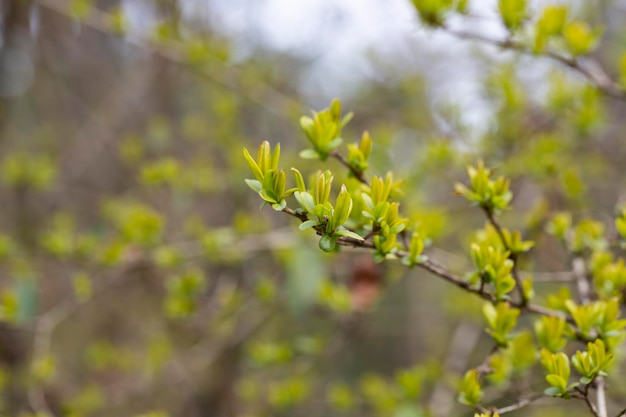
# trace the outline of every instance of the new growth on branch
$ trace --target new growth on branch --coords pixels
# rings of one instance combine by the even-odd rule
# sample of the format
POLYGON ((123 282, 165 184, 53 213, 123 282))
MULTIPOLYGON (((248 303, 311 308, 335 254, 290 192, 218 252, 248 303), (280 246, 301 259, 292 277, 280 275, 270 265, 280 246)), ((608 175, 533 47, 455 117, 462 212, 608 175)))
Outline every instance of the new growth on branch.
MULTIPOLYGON (((340 185, 338 193, 333 191, 334 174, 329 170, 319 171, 306 177, 297 168, 290 168, 295 187, 287 188, 287 172, 280 168, 280 144, 273 147, 266 141, 259 146, 256 159, 244 148, 244 156, 254 177, 245 182, 261 198, 262 204, 298 219, 300 230, 313 230, 319 237, 319 248, 327 252, 337 251, 343 246, 369 249, 376 263, 399 260, 409 268, 420 268, 484 300, 483 311, 487 332, 495 346, 482 363, 466 372, 458 387, 458 401, 476 409, 480 417, 495 416, 517 410, 545 397, 573 398, 582 400, 594 416, 607 416, 604 398, 605 378, 614 368, 614 351, 625 336, 626 320, 620 319, 620 308, 626 287, 626 269, 621 261, 614 261, 611 254, 605 251, 607 243, 602 225, 591 220, 583 220, 575 225, 568 214, 557 214, 549 224, 548 231, 561 241, 577 263, 592 260, 593 287, 578 293, 577 299, 567 291, 541 295, 547 305, 536 304, 532 277, 522 277, 518 270, 519 258, 527 255, 535 243, 523 239, 520 231, 506 229, 500 224, 499 215, 510 207, 513 196, 507 177, 497 176, 480 161, 467 169, 469 182, 455 185, 455 192, 480 209, 487 219, 481 238, 471 242, 469 254, 474 267, 462 276, 429 258, 424 251, 430 243, 401 213, 399 198, 403 195, 402 184, 389 172, 384 176, 365 177, 374 142, 366 131, 358 142, 347 145, 347 157, 340 151, 343 141, 341 133, 352 114, 342 117, 340 101, 334 100, 330 107, 300 119, 300 126, 312 147, 299 153, 302 158, 319 160, 336 159, 356 181, 340 185), (531 371, 541 365, 546 383, 543 392, 527 392, 512 404, 496 407, 485 402, 484 388, 531 371), (525 314, 537 315, 531 328, 519 327, 518 318, 525 314), (571 364, 577 373, 572 375, 571 364)), ((615 221, 621 239, 626 238, 625 216, 625 212, 615 221)), ((582 276, 573 263, 573 279, 589 280, 583 267, 582 276)))

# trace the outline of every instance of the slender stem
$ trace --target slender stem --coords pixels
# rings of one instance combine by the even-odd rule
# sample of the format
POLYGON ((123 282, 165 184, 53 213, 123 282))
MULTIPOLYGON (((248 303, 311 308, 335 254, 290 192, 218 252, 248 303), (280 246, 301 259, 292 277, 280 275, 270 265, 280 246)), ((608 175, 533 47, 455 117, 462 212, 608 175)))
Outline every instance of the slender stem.
POLYGON ((538 305, 530 304, 530 303, 523 306, 512 303, 516 307, 521 308, 529 312, 530 312, 546 316, 557 317, 564 317, 568 323, 573 324, 575 323, 572 317, 560 311, 554 310, 544 307, 538 305))
POLYGON ((335 150, 331 152, 330 151, 329 155, 336 159, 344 166, 349 170, 354 177, 362 183, 369 186, 369 183, 365 176, 363 172, 355 169, 344 156, 339 153, 339 152, 335 150))
MULTIPOLYGON (((476 295, 483 299, 494 302, 496 298, 490 293, 482 291, 478 288, 474 287, 466 280, 458 276, 432 260, 426 261, 415 266, 426 270, 452 284, 468 292, 476 295)), ((557 317, 564 317, 570 323, 574 323, 573 319, 564 313, 541 306, 528 303, 524 304, 517 302, 511 302, 511 305, 527 312, 548 316, 557 317)), ((337 244, 344 246, 357 247, 369 249, 374 249, 374 243, 367 241, 363 241, 346 237, 337 239, 337 244)), ((395 256, 401 259, 409 255, 404 251, 396 251, 395 256)))
POLYGON ((601 417, 600 416, 596 407, 591 401, 588 394, 588 385, 585 390, 578 388, 575 389, 576 392, 573 394, 578 394, 571 397, 576 398, 583 400, 593 415, 597 417, 601 417))
MULTIPOLYGON (((443 370, 448 374, 460 374, 468 368, 468 363, 472 352, 478 343, 482 334, 482 329, 466 319, 462 319, 460 323, 456 328, 447 346, 449 350, 443 363, 443 370)), ((436 384, 430 398, 429 407, 435 417, 446 417, 453 415, 452 410, 455 402, 450 399, 454 398, 456 393, 447 382, 441 378, 436 384)))
POLYGON ((490 374, 494 372, 493 368, 490 367, 489 363, 493 355, 496 353, 500 350, 500 346, 496 344, 492 348, 489 352, 489 353, 483 360, 479 365, 474 368, 479 375, 488 374, 490 374))
POLYGON ((308 215, 305 213, 299 213, 292 209, 288 207, 285 207, 282 211, 292 216, 297 218, 303 222, 307 221, 308 219, 308 215))
MULTIPOLYGON (((592 298, 592 289, 589 281, 587 277, 586 267, 584 258, 579 255, 573 256, 572 263, 573 273, 577 287, 580 299, 582 304, 586 304, 590 302, 592 298)), ((596 389, 596 400, 597 406, 592 409, 597 417, 607 417, 607 409, 604 386, 604 379, 599 376, 594 379, 594 385, 596 389)), ((585 400, 589 406, 593 406, 588 396, 590 384, 585 387, 584 394, 585 400)))
POLYGON ((605 393, 605 382, 603 377, 596 377, 595 381, 598 416, 599 417, 608 417, 607 410, 606 400, 605 393))
POLYGON ((530 396, 520 400, 517 402, 508 406, 502 407, 497 410, 498 414, 503 414, 519 410, 520 409, 541 398, 545 398, 545 394, 541 393, 537 393, 530 396))
MULTIPOLYGON (((622 100, 626 100, 626 90, 611 79, 595 60, 587 59, 583 60, 578 58, 566 56, 553 51, 546 51, 541 54, 550 59, 558 62, 568 67, 577 72, 584 77, 602 92, 611 97, 622 100)), ((460 30, 456 30, 443 26, 442 28, 448 33, 455 37, 468 40, 475 40, 487 44, 505 49, 516 51, 524 54, 537 56, 537 54, 522 43, 513 40, 509 38, 505 39, 494 39, 481 34, 460 30)))
MULTIPOLYGON (((222 67, 223 71, 216 71, 219 62, 215 60, 211 62, 211 71, 200 65, 193 65, 187 57, 182 44, 173 40, 167 43, 160 43, 147 36, 121 36, 112 29, 110 22, 111 14, 96 8, 91 8, 90 13, 79 21, 81 25, 101 33, 118 38, 128 45, 148 51, 165 60, 181 65, 190 70, 200 77, 206 79, 234 92, 245 99, 277 117, 282 119, 295 107, 300 105, 297 101, 272 86, 257 79, 253 88, 249 85, 242 89, 243 83, 237 81, 245 76, 242 70, 234 66, 222 67)), ((65 0, 36 0, 35 3, 39 6, 56 13, 74 22, 70 5, 72 3, 65 0)))
MULTIPOLYGON (((103 280, 103 276, 98 276, 93 280, 99 284, 94 287, 91 297, 86 300, 79 300, 74 297, 71 297, 64 301, 58 304, 50 310, 37 317, 34 323, 34 335, 31 362, 31 367, 35 367, 38 361, 44 359, 50 352, 54 334, 59 325, 75 314, 90 301, 95 299, 113 286, 121 283, 126 276, 126 272, 135 268, 141 268, 147 266, 143 263, 143 259, 139 258, 128 262, 117 269, 109 272, 114 275, 107 280, 103 280)), ((47 401, 43 387, 39 383, 31 387, 28 392, 28 401, 35 411, 54 415, 47 401)))
POLYGON ((494 214, 492 209, 488 207, 482 206, 482 208, 486 215, 490 223, 494 228, 500 239, 505 250, 509 252, 509 257, 513 262, 513 266, 511 274, 515 281, 516 287, 521 300, 521 305, 526 305, 529 301, 527 298, 522 285, 522 282, 517 269, 517 256, 513 254, 504 234, 503 230, 496 218, 494 214))
POLYGON ((588 304, 591 300, 591 288, 586 276, 586 270, 585 263, 584 259, 580 256, 575 256, 572 260, 573 273, 577 287, 577 288, 582 304, 588 304))
POLYGON ((546 283, 565 282, 567 283, 572 282, 574 277, 572 271, 559 271, 555 272, 536 272, 532 273, 533 283, 546 283))
POLYGON ((494 228, 500 239, 505 249, 508 251, 510 250, 508 243, 505 237, 504 233, 491 208, 483 206, 481 206, 487 218, 490 223, 494 228))
POLYGON ((371 230, 363 236, 363 239, 367 241, 369 239, 378 234, 379 234, 380 230, 380 227, 373 224, 372 226, 372 230, 371 230))
POLYGON ((480 290, 479 288, 475 288, 467 281, 453 274, 445 268, 430 260, 424 262, 417 265, 417 266, 430 272, 466 291, 473 293, 482 298, 491 301, 495 301, 495 297, 491 294, 480 290))
MULTIPOLYGON (((454 274, 442 266, 428 259, 427 261, 417 264, 417 266, 430 272, 456 286, 481 298, 493 302, 497 300, 493 294, 484 291, 484 288, 476 288, 466 280, 454 274)), ((560 317, 565 317, 570 324, 574 324, 572 317, 559 311, 549 309, 541 306, 530 304, 524 293, 514 259, 514 267, 512 273, 522 300, 518 302, 511 302, 512 306, 528 312, 547 316, 560 317)), ((336 240, 336 243, 341 246, 359 247, 369 249, 375 249, 374 243, 366 239, 360 240, 347 237, 342 237, 336 240)), ((361 172, 357 172, 341 154, 335 150, 329 154, 339 161, 343 165, 349 169, 362 184, 370 185, 361 172)), ((482 207, 490 222, 496 230, 505 248, 509 250, 503 231, 490 209, 482 207)), ((286 206, 282 211, 304 222, 308 220, 308 214, 304 213, 300 213, 286 206)), ((403 250, 398 250, 393 254, 400 259, 407 257, 408 253, 403 250)), ((316 229, 318 234, 322 233, 316 229)))

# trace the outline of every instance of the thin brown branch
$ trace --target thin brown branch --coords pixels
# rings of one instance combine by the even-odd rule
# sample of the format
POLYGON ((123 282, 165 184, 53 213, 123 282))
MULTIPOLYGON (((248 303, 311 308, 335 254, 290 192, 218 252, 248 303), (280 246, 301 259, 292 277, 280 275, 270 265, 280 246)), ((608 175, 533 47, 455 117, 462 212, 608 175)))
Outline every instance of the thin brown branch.
MULTIPOLYGON (((443 369, 448 374, 460 374, 467 368, 470 357, 473 350, 476 346, 483 332, 480 327, 468 320, 462 320, 456 328, 448 345, 449 350, 443 363, 443 369)), ((429 408, 436 417, 447 417, 454 414, 451 412, 455 403, 454 399, 456 395, 456 391, 454 391, 444 379, 440 379, 436 384, 431 395, 429 403, 429 408)))
POLYGON ((375 249, 373 242, 369 241, 363 241, 347 237, 342 237, 338 239, 337 238, 336 243, 341 246, 357 247, 369 249, 375 249))
POLYGON ((363 172, 358 170, 353 167, 345 157, 335 150, 328 154, 340 162, 343 166, 347 168, 354 177, 362 183, 369 186, 369 183, 365 176, 363 172))
POLYGON ((572 264, 573 274, 577 287, 581 303, 586 304, 591 301, 591 296, 592 290, 589 282, 587 278, 586 268, 584 259, 580 256, 575 256, 572 260, 572 264))
POLYGON ((591 401, 589 397, 588 389, 588 385, 587 388, 583 390, 579 388, 575 388, 575 391, 571 397, 583 400, 591 412, 595 417, 600 417, 600 416, 596 407, 591 401))
POLYGON ((626 408, 622 409, 616 416, 617 417, 622 417, 626 416, 626 408))
POLYGON ((574 277, 572 271, 556 271, 554 272, 527 272, 523 273, 533 278, 532 279, 533 283, 551 283, 562 282, 569 283, 573 281, 574 277))
POLYGON ((546 316, 557 317, 564 317, 568 323, 573 324, 575 323, 572 317, 560 311, 554 310, 544 307, 538 305, 530 304, 530 303, 523 306, 512 303, 513 306, 517 307, 530 312, 546 316))
POLYGON ((234 330, 223 343, 216 344, 215 335, 210 333, 183 352, 168 360, 164 365, 161 376, 157 378, 149 385, 141 384, 121 391, 110 400, 109 411, 127 406, 129 402, 142 398, 147 398, 162 390, 169 390, 173 387, 184 386, 186 390, 193 391, 197 389, 193 379, 224 359, 224 355, 249 340, 275 317, 278 311, 274 309, 262 311, 258 311, 253 307, 245 308, 241 317, 250 317, 250 321, 241 319, 234 330))
MULTIPOLYGON (((96 285, 91 296, 85 300, 80 300, 73 296, 58 304, 50 310, 37 317, 34 323, 34 334, 31 363, 31 369, 36 367, 38 361, 43 360, 49 355, 53 337, 58 326, 80 310, 84 305, 98 297, 115 285, 119 284, 126 275, 129 270, 143 266, 143 259, 140 258, 127 263, 112 272, 114 276, 105 281, 101 281, 102 277, 98 276, 93 280, 101 283, 96 285)), ((28 390, 28 401, 35 411, 54 415, 51 410, 45 396, 45 393, 41 385, 35 384, 28 390)))
MULTIPOLYGON (((586 304, 592 301, 593 294, 593 290, 587 273, 587 269, 584 258, 580 255, 575 255, 572 259, 572 265, 573 273, 581 303, 586 304)), ((594 386, 596 389, 596 397, 597 405, 595 415, 598 417, 607 417, 608 415, 604 387, 605 381, 600 375, 594 379, 594 386)), ((589 399, 588 391, 591 384, 588 384, 583 392, 587 403, 592 405, 589 399)))
POLYGON ((479 365, 474 368, 479 375, 483 375, 492 374, 495 370, 489 365, 493 355, 500 351, 501 345, 495 344, 489 352, 488 354, 479 365))
POLYGON ((605 381, 603 377, 599 376, 595 378, 596 397, 597 401, 598 417, 606 417, 608 416, 606 400, 605 391, 605 381))
MULTIPOLYGON (((216 65, 220 65, 219 61, 212 62, 210 71, 199 65, 193 65, 186 56, 183 44, 171 40, 168 44, 156 42, 148 36, 120 36, 111 25, 111 14, 93 7, 87 16, 80 20, 80 24, 91 29, 109 36, 118 38, 127 44, 141 49, 150 51, 155 55, 165 60, 179 64, 194 71, 198 76, 222 86, 255 104, 277 117, 282 119, 294 109, 301 106, 298 102, 270 85, 260 80, 256 80, 254 85, 246 82, 245 86, 238 81, 244 77, 241 70, 235 67, 224 67, 225 72, 216 71, 216 65)), ((76 20, 72 15, 69 6, 69 2, 60 0, 36 0, 36 4, 46 9, 54 12, 74 21, 76 20)))
POLYGON ((483 291, 479 288, 474 287, 466 280, 453 274, 442 266, 428 259, 427 261, 419 264, 417 266, 434 274, 460 288, 471 293, 473 293, 482 298, 489 301, 495 301, 495 297, 491 294, 483 291))
MULTIPOLYGON (((476 288, 466 280, 454 274, 442 266, 430 260, 428 260, 417 265, 417 266, 430 272, 456 286, 479 297, 492 302, 496 301, 495 296, 492 294, 484 291, 484 288, 476 288)), ((518 302, 511 302, 512 306, 519 308, 528 312, 542 315, 558 317, 565 317, 569 323, 573 323, 573 319, 569 316, 559 311, 553 310, 540 306, 530 304, 523 291, 520 278, 516 268, 516 260, 513 259, 514 265, 512 273, 522 300, 518 302)), ((374 243, 365 239, 359 240, 347 237, 342 237, 336 240, 336 243, 341 246, 359 247, 369 249, 375 249, 374 243)), ((496 230, 505 248, 509 250, 503 231, 490 209, 483 208, 490 222, 496 230)), ((330 154, 339 161, 346 167, 364 184, 369 185, 361 172, 359 177, 353 168, 345 158, 338 151, 334 151, 330 154)), ((305 213, 300 213, 286 206, 282 211, 298 219, 303 222, 308 220, 308 215, 305 213)), ((395 256, 401 259, 409 255, 406 251, 400 250, 394 253, 395 256)))
POLYGON ((489 222, 494 228, 500 239, 505 249, 509 251, 510 249, 502 228, 497 220, 494 215, 493 210, 488 207, 481 206, 489 222))
POLYGON ((606 73, 597 62, 589 58, 583 59, 563 55, 554 51, 546 51, 540 54, 535 53, 524 44, 510 39, 496 39, 477 33, 466 31, 453 29, 443 26, 445 31, 453 36, 461 39, 478 41, 482 43, 498 47, 507 50, 515 51, 523 54, 536 56, 539 55, 560 63, 578 73, 585 78, 598 89, 608 96, 621 100, 626 100, 626 90, 616 82, 612 81, 606 73))
POLYGON ((542 398, 545 398, 545 394, 541 393, 536 393, 532 395, 525 398, 521 399, 517 402, 508 406, 502 407, 497 409, 498 414, 503 414, 515 411, 527 406, 533 402, 542 398))
MULTIPOLYGON (((483 292, 481 293, 478 288, 475 288, 467 281, 449 271, 444 267, 431 260, 424 261, 416 266, 424 269, 462 289, 476 294, 481 297, 490 301, 494 301, 494 297, 490 294, 483 292)), ((367 241, 362 241, 346 237, 337 239, 337 244, 344 246, 358 247, 370 249, 375 249, 374 243, 367 241)), ((403 251, 398 251, 394 253, 396 257, 401 259, 409 255, 403 251)))
POLYGON ((363 239, 367 241, 367 240, 371 238, 379 232, 376 228, 372 228, 372 230, 367 233, 367 234, 363 236, 363 239))
POLYGON ((297 218, 301 221, 304 222, 308 220, 308 215, 305 213, 300 213, 288 207, 285 207, 282 211, 292 216, 297 218))
MULTIPOLYGON (((478 288, 474 287, 466 280, 456 275, 444 267, 431 260, 428 260, 415 266, 426 270, 452 284, 468 292, 476 295, 488 301, 495 301, 493 294, 482 291, 478 288)), ((528 303, 523 304, 519 302, 511 302, 512 306, 527 312, 548 316, 557 317, 564 317, 569 323, 574 324, 572 317, 560 311, 550 309, 545 307, 528 303)), ((357 247, 371 249, 375 248, 373 242, 363 241, 344 237, 337 240, 337 244, 344 246, 357 247)), ((401 259, 409 255, 405 251, 397 251, 394 255, 401 259)))
POLYGON ((496 218, 492 209, 491 208, 482 206, 482 208, 486 215, 490 223, 494 228, 500 239, 505 250, 509 252, 509 258, 513 261, 513 265, 512 269, 511 274, 515 281, 517 291, 520 297, 521 302, 520 303, 522 306, 527 304, 529 300, 527 298, 523 288, 521 279, 518 272, 517 263, 517 258, 516 254, 513 254, 504 234, 503 230, 496 218))

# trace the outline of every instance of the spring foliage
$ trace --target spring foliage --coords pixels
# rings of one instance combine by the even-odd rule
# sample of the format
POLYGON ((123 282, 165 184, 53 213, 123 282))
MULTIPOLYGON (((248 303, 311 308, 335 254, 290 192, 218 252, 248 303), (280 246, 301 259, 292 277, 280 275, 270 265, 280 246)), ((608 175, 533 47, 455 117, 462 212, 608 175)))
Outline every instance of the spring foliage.
MULTIPOLYGON (((456 183, 455 192, 483 211, 488 221, 482 232, 483 238, 470 243, 470 253, 475 269, 464 277, 455 277, 443 267, 435 267, 424 253, 425 240, 401 213, 398 198, 402 192, 402 182, 394 181, 392 173, 367 180, 364 174, 374 141, 368 133, 364 133, 360 142, 347 146, 352 158, 341 157, 340 103, 336 99, 329 108, 314 114, 316 119, 303 118, 300 125, 314 148, 300 154, 305 158, 313 156, 324 161, 330 156, 336 157, 357 181, 350 189, 342 183, 334 205, 330 202, 334 174, 328 170, 313 174, 307 188, 299 169, 291 168, 296 186, 287 192, 284 177, 277 193, 275 182, 246 180, 247 184, 267 202, 269 195, 280 197, 280 202, 272 207, 300 220, 300 230, 313 230, 319 237, 319 248, 327 252, 338 251, 341 246, 369 248, 376 263, 400 259, 408 268, 421 267, 454 283, 485 300, 482 309, 487 332, 495 346, 481 366, 468 370, 458 386, 458 401, 479 410, 492 409, 483 403, 484 384, 500 385, 532 370, 535 363, 540 363, 545 377, 545 395, 567 399, 575 397, 589 401, 590 389, 604 390, 602 379, 615 371, 613 351, 625 337, 626 320, 620 319, 620 308, 626 284, 617 274, 591 280, 595 287, 581 295, 583 302, 577 302, 568 295, 547 308, 533 304, 532 277, 522 281, 518 268, 519 256, 530 251, 535 242, 523 240, 521 231, 503 229, 497 216, 510 208, 513 195, 508 177, 498 176, 481 161, 467 168, 468 184, 456 183), (519 316, 530 313, 540 316, 533 319, 534 340, 518 322, 519 316), (587 344, 571 355, 571 348, 582 342, 587 344), (353 212, 353 200, 363 211, 353 212), (283 198, 292 193, 295 199, 288 202, 283 198), (607 286, 616 291, 607 293, 601 289, 607 286), (572 375, 572 364, 578 375, 572 375), (590 301, 591 294, 598 297, 590 301)), ((602 225, 589 219, 573 225, 569 214, 558 213, 546 229, 560 239, 573 256, 581 260, 607 256, 605 267, 619 268, 624 260, 613 261, 611 255, 605 255, 607 243, 602 225)), ((257 164, 252 160, 247 149, 243 151, 253 173, 259 180, 268 173, 277 172, 279 144, 270 159, 270 145, 266 140, 259 147, 257 164)), ((514 30, 519 24, 523 2, 500 2, 502 14, 510 13, 507 27, 514 30)), ((572 279, 585 282, 591 277, 584 271, 573 270, 572 279)), ((622 238, 623 211, 614 222, 622 238)))
MULTIPOLYGON (((27 46, 20 50, 36 65, 46 64, 26 99, 1 97, 2 154, 0 158, 0 219, 0 415, 27 417, 124 415, 139 417, 188 416, 189 410, 229 417, 273 417, 314 415, 388 417, 537 415, 618 416, 626 405, 623 380, 626 277, 626 208, 623 204, 623 103, 626 99, 626 60, 617 13, 604 23, 598 13, 560 1, 496 0, 490 10, 502 37, 480 32, 483 17, 473 14, 482 2, 461 0, 410 0, 415 24, 450 35, 458 45, 494 45, 498 54, 474 54, 481 63, 481 100, 491 114, 480 130, 468 125, 464 105, 431 98, 422 76, 390 59, 369 62, 378 76, 364 82, 348 101, 356 114, 347 112, 339 99, 307 115, 297 95, 311 56, 243 54, 206 26, 205 16, 190 16, 189 1, 137 1, 158 18, 149 25, 138 25, 128 1, 105 11, 90 0, 6 2, 26 7, 19 13, 3 13, 1 20, 22 16, 29 23, 16 29, 23 36, 41 37, 43 48, 27 46), (536 59, 550 63, 540 78, 528 70, 536 59), (86 83, 108 91, 84 91, 86 83), (77 99, 86 107, 76 113, 77 99), (102 67, 97 76, 87 71, 102 67)), ((7 34, 2 43, 2 57, 13 41, 7 34)))

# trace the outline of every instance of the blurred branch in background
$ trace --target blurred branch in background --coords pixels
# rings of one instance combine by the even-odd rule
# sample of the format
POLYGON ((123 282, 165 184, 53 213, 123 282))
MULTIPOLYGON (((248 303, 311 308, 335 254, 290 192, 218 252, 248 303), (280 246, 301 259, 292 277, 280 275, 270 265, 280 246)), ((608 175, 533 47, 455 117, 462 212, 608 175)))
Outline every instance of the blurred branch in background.
MULTIPOLYGON (((626 391, 620 382, 621 362, 600 385, 571 393, 583 401, 538 400, 534 394, 548 387, 538 356, 539 332, 514 332, 508 348, 478 336, 486 326, 483 303, 503 305, 506 291, 496 294, 477 270, 474 245, 515 248, 536 242, 531 252, 500 259, 514 262, 517 278, 507 314, 518 306, 533 314, 520 320, 520 327, 540 319, 572 330, 571 351, 586 349, 587 338, 564 301, 576 301, 579 285, 571 254, 585 259, 590 303, 620 299, 616 314, 623 310, 622 232, 615 220, 625 182, 622 107, 623 89, 618 60, 624 31, 620 19, 606 19, 606 32, 578 30, 596 46, 580 54, 559 34, 533 60, 535 34, 544 5, 531 6, 517 27, 509 29, 497 2, 471 2, 467 16, 456 9, 460 1, 321 2, 186 0, 37 0, 1 2, 0 105, 0 415, 14 416, 251 417, 321 416, 412 417, 501 413, 581 417, 605 407, 614 416, 626 391), (338 183, 346 185, 340 212, 352 207, 345 227, 308 216, 300 207, 284 206, 291 217, 278 215, 247 189, 244 179, 250 176, 241 148, 255 149, 265 140, 282 143, 281 165, 301 169, 298 191, 310 190, 322 174, 332 203, 337 201, 338 183), (453 195, 453 185, 478 158, 510 179, 511 210, 501 210, 496 225, 453 195), (356 113, 349 126, 336 107, 299 118, 310 104, 326 104, 330 94, 340 96, 356 113), (483 384, 485 397, 472 408, 457 404, 458 387, 475 387, 473 375, 483 384), (381 237, 399 226, 396 256, 415 268, 384 261, 394 248, 381 237), (390 221, 362 231, 354 220, 367 213, 373 225, 383 210, 390 221), (390 202, 366 202, 361 196, 388 187, 390 202), (423 14, 416 3, 445 7, 444 14, 423 14), (300 235, 294 225, 312 220, 315 233, 300 235), (497 48, 471 49, 461 38, 497 48), (518 230, 520 241, 509 242, 505 229, 518 230), (331 192, 326 169, 336 170, 331 192), (466 24, 464 18, 477 14, 485 17, 466 24), (326 131, 320 119, 336 123, 326 131)), ((276 187, 263 200, 280 209, 295 173, 288 170, 271 182, 247 182, 256 188, 276 187)), ((571 23, 604 23, 594 11, 572 2, 571 23)), ((607 10, 618 10, 616 2, 604 2, 607 10)))
POLYGON ((125 36, 117 30, 114 24, 116 20, 113 14, 90 7, 86 15, 77 20, 71 10, 72 4, 62 0, 35 0, 39 6, 62 15, 70 21, 100 32, 109 36, 122 38, 125 43, 141 49, 147 50, 161 58, 191 69, 199 76, 207 80, 218 84, 238 95, 249 100, 280 119, 284 119, 286 115, 291 113, 300 106, 298 102, 267 84, 258 81, 251 85, 241 85, 242 75, 236 67, 222 68, 216 67, 217 61, 213 60, 210 70, 203 69, 203 63, 195 61, 192 53, 194 45, 186 42, 173 40, 161 41, 153 39, 149 36, 125 36))
POLYGON ((530 49, 527 45, 509 38, 500 40, 477 33, 449 28, 443 26, 443 30, 456 38, 473 41, 497 47, 503 50, 510 50, 532 56, 544 56, 561 64, 571 69, 585 78, 595 87, 607 95, 620 100, 626 100, 626 89, 617 82, 613 81, 602 68, 600 64, 592 58, 586 57, 582 58, 576 57, 569 57, 560 53, 552 51, 544 51, 539 53, 530 49))

